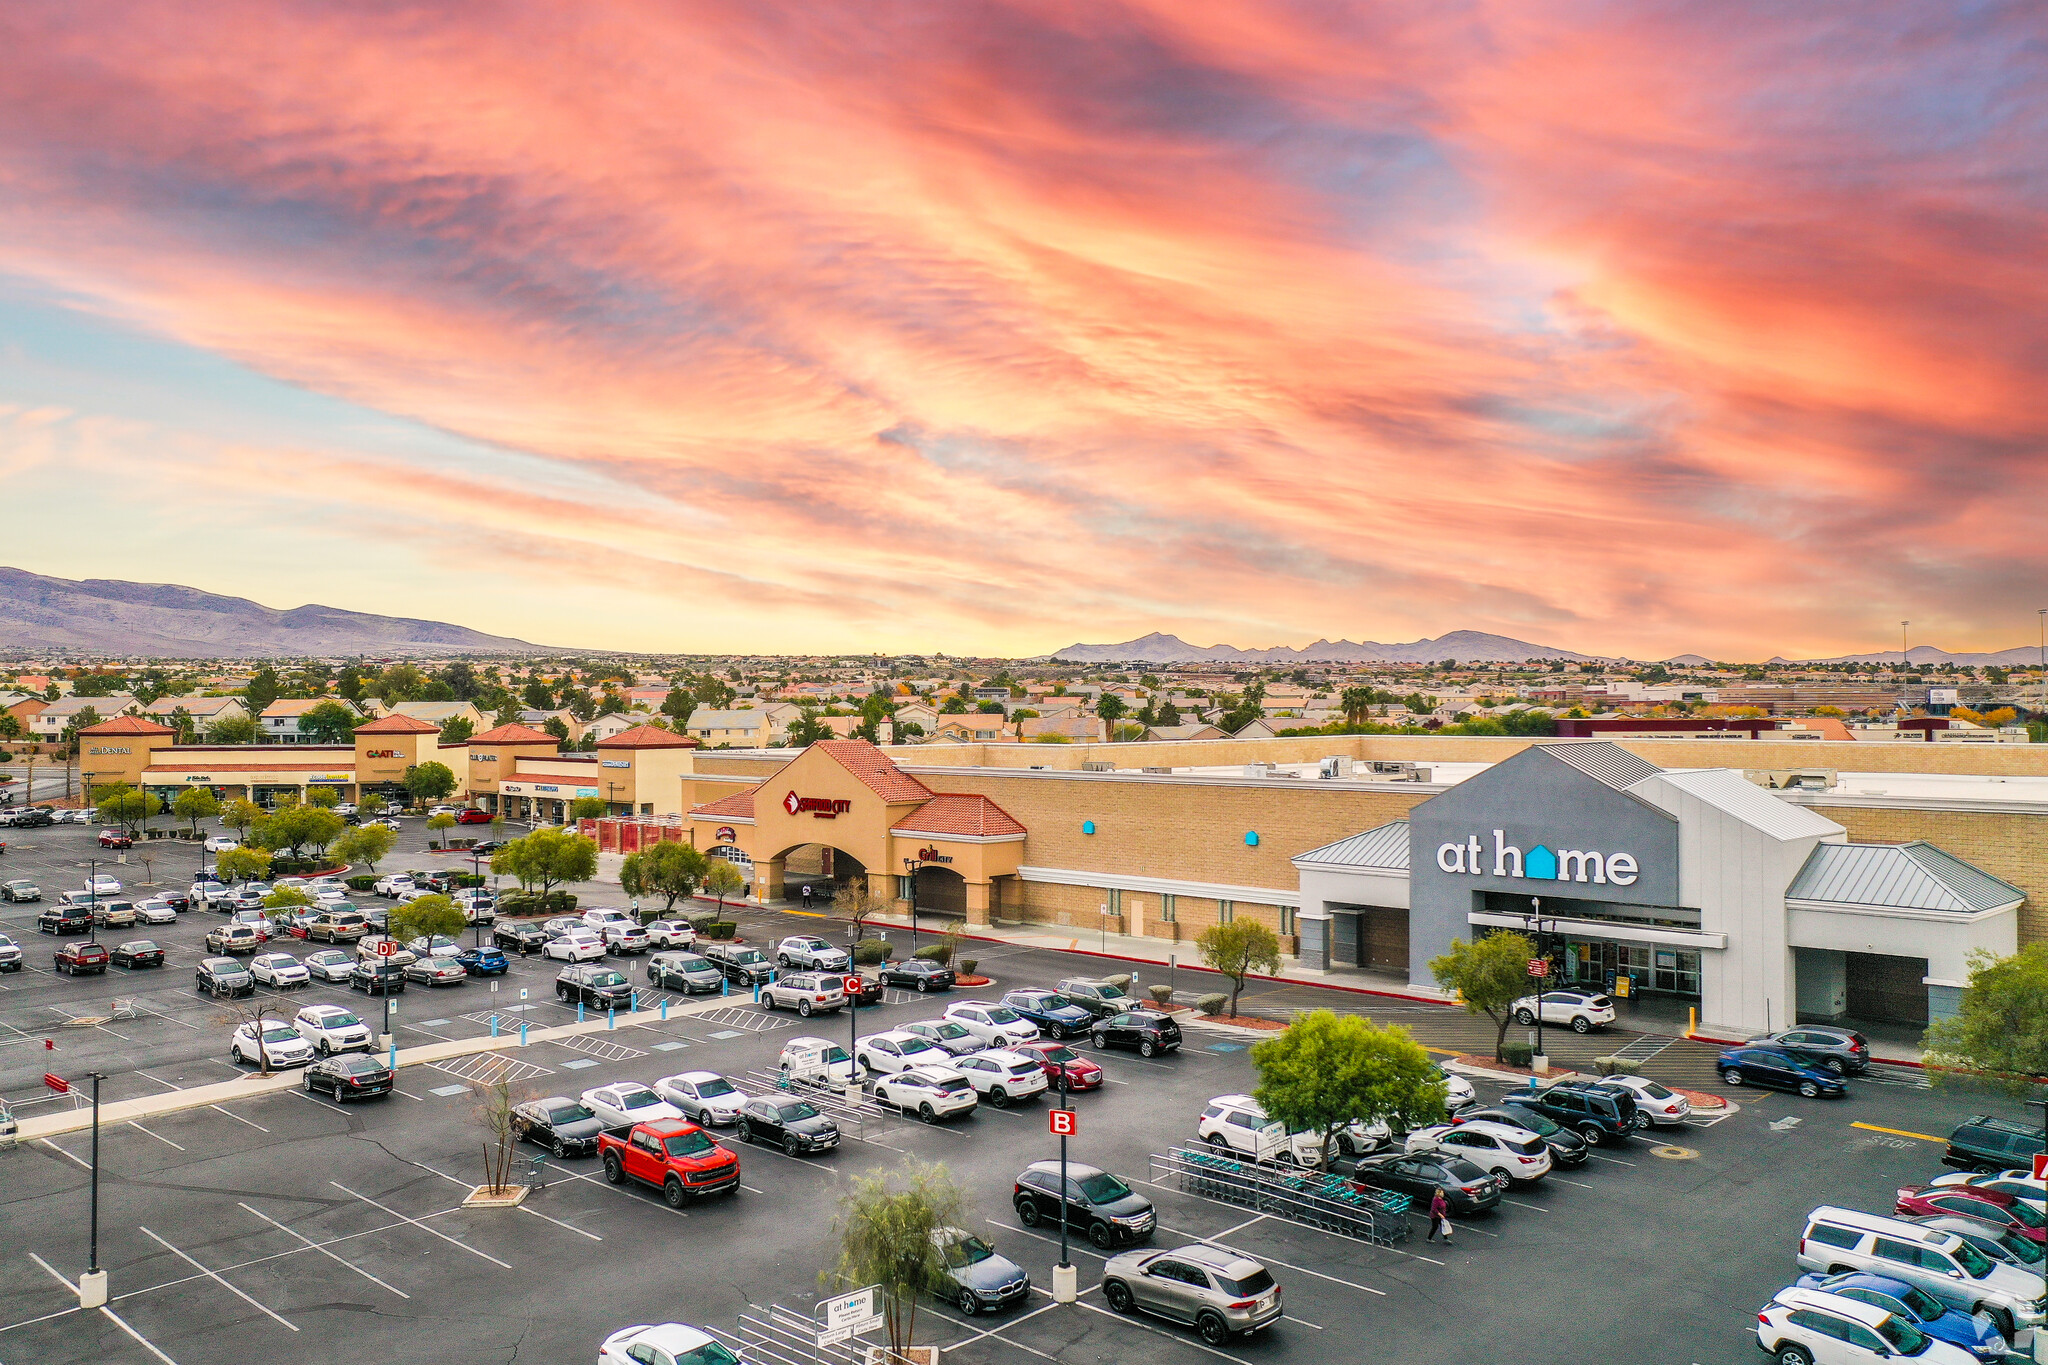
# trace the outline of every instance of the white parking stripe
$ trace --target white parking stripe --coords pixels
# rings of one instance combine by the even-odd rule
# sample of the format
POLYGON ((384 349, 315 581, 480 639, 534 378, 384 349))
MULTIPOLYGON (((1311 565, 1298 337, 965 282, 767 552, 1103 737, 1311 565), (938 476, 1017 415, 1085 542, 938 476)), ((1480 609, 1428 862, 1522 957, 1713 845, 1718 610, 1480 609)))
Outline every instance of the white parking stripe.
MULTIPOLYGON (((151 1353, 163 1365, 177 1365, 172 1359, 107 1306, 101 1306, 98 1311, 151 1353)), ((76 1296, 77 1286, 66 1278, 35 1253, 29 1255, 48 1273, 76 1296)))
POLYGON ((296 1333, 299 1328, 214 1272, 145 1226, 139 1226, 138 1230, 142 1232, 200 1272, 286 1328, 296 1333))
POLYGON ((411 1296, 384 1281, 367 1271, 308 1239, 293 1229, 279 1222, 244 1202, 238 1202, 240 1207, 304 1244, 305 1248, 317 1251, 399 1297, 409 1299, 411 1296))
POLYGON ((262 1125, 256 1123, 232 1112, 217 1104, 208 1107, 230 1118, 255 1128, 262 1132, 268 1133, 270 1130, 262 1125))
MULTIPOLYGON (((592 1240, 603 1241, 603 1237, 540 1213, 521 1204, 518 1211, 530 1214, 592 1240)), ((474 1188, 465 1181, 415 1161, 408 1162, 466 1189, 474 1188)))
POLYGON ((87 1171, 91 1171, 91 1165, 49 1139, 43 1138, 38 1141, 56 1151, 87 1171))
POLYGON ((151 1136, 159 1141, 171 1146, 177 1150, 186 1151, 184 1147, 162 1136, 147 1128, 138 1121, 131 1121, 128 1125, 151 1136))
POLYGON ((508 1270, 512 1268, 509 1264, 456 1238, 427 1227, 423 1223, 334 1181, 329 1183, 349 1194, 436 1237, 508 1270))
POLYGON ((1504 1197, 1502 1202, 1517 1206, 1547 1213, 1552 1211, 1541 1206, 1535 1205, 1512 1199, 1508 1199, 1504 1197))
MULTIPOLYGON (((1058 1239, 1012 1225, 1002 1223, 993 1219, 984 1219, 987 1223, 1013 1233, 1054 1245, 1058 1245, 1058 1239)), ((1085 1237, 1070 1238, 1070 1249, 1106 1262, 1108 1258, 1085 1244, 1085 1237)))
POLYGON ((1241 1365, 1252 1365, 1248 1361, 1188 1339, 1177 1334, 1167 1332, 1104 1308, 1077 1300, 1077 1306, 1100 1314, 1127 1325, 1241 1365))

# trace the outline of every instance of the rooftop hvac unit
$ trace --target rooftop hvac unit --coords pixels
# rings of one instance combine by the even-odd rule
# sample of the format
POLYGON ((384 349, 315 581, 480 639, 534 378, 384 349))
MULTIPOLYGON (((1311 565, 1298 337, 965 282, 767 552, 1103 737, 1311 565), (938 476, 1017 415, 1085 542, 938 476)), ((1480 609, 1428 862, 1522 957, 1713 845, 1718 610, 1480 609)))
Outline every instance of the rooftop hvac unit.
POLYGON ((1113 762, 1095 761, 1091 761, 1082 763, 1082 771, 1089 772, 1113 772, 1117 769, 1113 762))
POLYGON ((1839 785, 1838 770, 1820 768, 1784 770, 1745 770, 1744 776, 1755 784, 1775 790, 1827 791, 1839 785))
POLYGON ((1382 780, 1416 782, 1427 782, 1432 779, 1433 770, 1410 761, 1376 760, 1366 765, 1369 773, 1374 777, 1382 780))
POLYGON ((1318 778, 1326 780, 1337 779, 1347 776, 1345 759, 1341 756, 1331 756, 1320 760, 1318 767, 1318 778))
POLYGON ((1249 763, 1244 766, 1243 775, 1248 778, 1262 778, 1272 775, 1272 765, 1268 763, 1249 763))
POLYGON ((1174 771, 1171 767, 1157 766, 1147 766, 1140 769, 1141 773, 1157 775, 1169 775, 1174 771))

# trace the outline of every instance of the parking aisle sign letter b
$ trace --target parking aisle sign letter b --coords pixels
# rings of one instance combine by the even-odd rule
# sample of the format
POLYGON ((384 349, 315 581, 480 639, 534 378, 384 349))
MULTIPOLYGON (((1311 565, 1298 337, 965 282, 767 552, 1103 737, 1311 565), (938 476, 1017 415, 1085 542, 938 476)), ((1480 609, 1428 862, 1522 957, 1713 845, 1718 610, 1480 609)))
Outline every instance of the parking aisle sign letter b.
POLYGON ((1055 1135, 1064 1136, 1077 1135, 1077 1111, 1063 1109, 1048 1110, 1050 1132, 1055 1135))

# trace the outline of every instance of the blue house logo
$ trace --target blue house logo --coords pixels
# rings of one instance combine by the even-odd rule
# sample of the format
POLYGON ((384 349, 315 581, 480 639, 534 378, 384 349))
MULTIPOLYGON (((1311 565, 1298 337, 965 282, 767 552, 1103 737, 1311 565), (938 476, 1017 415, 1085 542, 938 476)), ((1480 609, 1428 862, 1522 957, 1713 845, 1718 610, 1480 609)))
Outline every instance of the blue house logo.
POLYGON ((1528 851, 1524 859, 1525 875, 1531 879, 1556 880, 1558 864, 1556 856, 1546 846, 1539 844, 1528 851))

